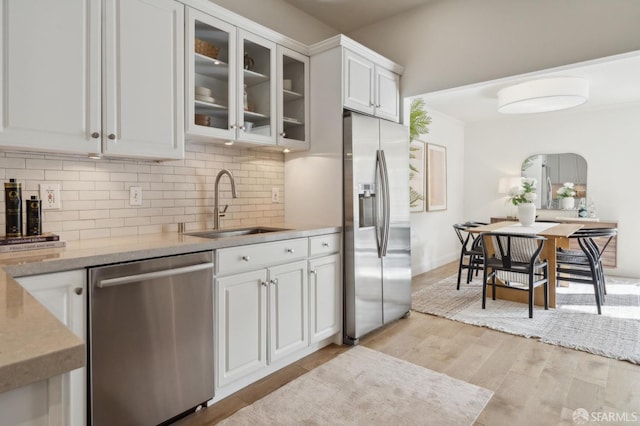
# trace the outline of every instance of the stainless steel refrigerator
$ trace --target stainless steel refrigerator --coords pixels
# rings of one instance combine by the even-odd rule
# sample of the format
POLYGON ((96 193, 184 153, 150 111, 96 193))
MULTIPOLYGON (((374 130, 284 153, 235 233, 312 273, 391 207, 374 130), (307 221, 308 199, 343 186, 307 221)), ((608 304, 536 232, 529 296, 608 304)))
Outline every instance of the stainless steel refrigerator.
POLYGON ((409 199, 409 139, 407 126, 354 113, 349 111, 344 118, 343 170, 344 174, 344 292, 344 343, 355 345, 362 336, 390 322, 406 315, 411 308, 411 277, 409 199))

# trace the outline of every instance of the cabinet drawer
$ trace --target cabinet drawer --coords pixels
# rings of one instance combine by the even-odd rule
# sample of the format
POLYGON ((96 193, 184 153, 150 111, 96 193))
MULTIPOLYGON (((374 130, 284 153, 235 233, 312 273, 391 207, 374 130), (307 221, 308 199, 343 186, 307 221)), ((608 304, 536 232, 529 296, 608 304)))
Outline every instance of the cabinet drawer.
POLYGON ((321 255, 338 252, 340 251, 341 237, 340 233, 331 234, 318 236, 309 238, 309 248, 310 256, 314 256, 321 255))
POLYGON ((308 257, 308 238, 301 238, 274 242, 249 245, 220 249, 216 251, 217 267, 217 273, 222 274, 239 271, 248 271, 260 267, 271 265, 280 264, 308 257))

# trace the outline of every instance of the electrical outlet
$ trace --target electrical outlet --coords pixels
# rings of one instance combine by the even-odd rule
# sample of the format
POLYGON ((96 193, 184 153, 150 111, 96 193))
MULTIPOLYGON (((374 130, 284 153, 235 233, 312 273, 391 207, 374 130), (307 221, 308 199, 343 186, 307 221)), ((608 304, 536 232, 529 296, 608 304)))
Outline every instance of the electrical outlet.
POLYGON ((130 198, 129 202, 130 206, 142 206, 142 188, 140 187, 131 186, 130 189, 130 198))
POLYGON ((279 203, 280 201, 280 199, 279 188, 272 188, 272 194, 271 199, 272 203, 279 203))
POLYGON ((40 192, 41 205, 43 210, 58 210, 61 208, 60 191, 60 185, 58 184, 41 183, 39 186, 40 192))

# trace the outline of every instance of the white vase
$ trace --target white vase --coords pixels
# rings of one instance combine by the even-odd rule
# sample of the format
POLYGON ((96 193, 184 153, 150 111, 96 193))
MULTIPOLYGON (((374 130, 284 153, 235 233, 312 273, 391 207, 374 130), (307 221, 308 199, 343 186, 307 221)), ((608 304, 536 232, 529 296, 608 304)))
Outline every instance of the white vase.
POLYGON ((566 197, 561 199, 561 208, 565 210, 567 210, 574 209, 575 205, 575 199, 572 197, 566 197))
POLYGON ((520 223, 524 226, 528 226, 532 225, 535 221, 536 211, 536 207, 534 203, 522 203, 518 205, 518 219, 520 223))

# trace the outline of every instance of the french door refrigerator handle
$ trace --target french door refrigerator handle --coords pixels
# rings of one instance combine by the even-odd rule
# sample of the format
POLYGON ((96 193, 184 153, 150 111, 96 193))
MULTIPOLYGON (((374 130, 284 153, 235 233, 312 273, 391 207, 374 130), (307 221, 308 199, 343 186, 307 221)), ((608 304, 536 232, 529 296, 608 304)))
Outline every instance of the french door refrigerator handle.
POLYGON ((382 256, 386 256, 390 231, 390 196, 388 172, 384 150, 379 150, 381 160, 381 164, 383 193, 383 235, 381 253, 382 256))
POLYGON ((119 277, 110 279, 101 280, 95 285, 99 288, 103 288, 149 280, 193 272, 213 268, 213 263, 203 263, 184 267, 176 268, 154 272, 119 277))
POLYGON ((384 223, 380 227, 379 218, 380 214, 379 214, 381 205, 382 203, 382 215, 384 220, 384 183, 383 168, 382 151, 377 149, 376 154, 375 179, 376 201, 375 218, 376 240, 379 258, 383 258, 383 253, 382 251, 384 239, 384 223))

